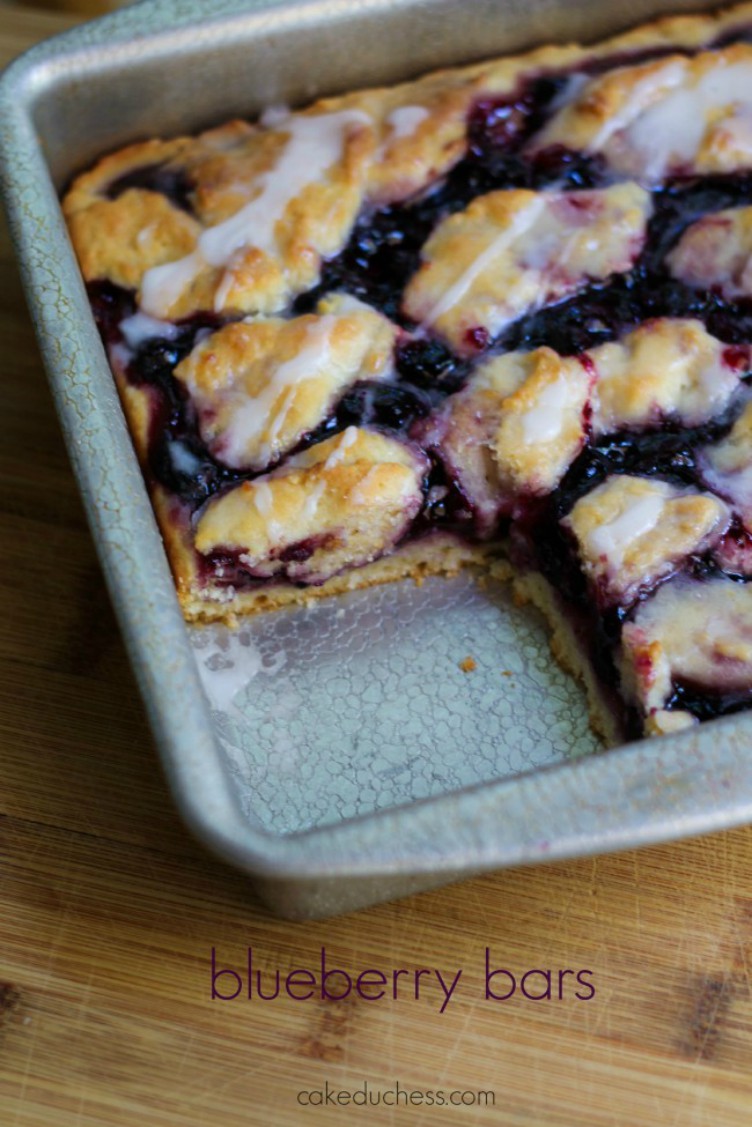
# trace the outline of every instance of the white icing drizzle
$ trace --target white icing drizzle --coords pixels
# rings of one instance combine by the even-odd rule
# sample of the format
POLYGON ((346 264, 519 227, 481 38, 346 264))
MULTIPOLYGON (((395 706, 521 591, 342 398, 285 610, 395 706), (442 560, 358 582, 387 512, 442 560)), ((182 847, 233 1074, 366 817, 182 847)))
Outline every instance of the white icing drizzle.
POLYGON ((274 170, 261 178, 261 191, 251 202, 225 221, 205 231, 199 239, 200 252, 211 266, 225 266, 234 252, 250 244, 270 253, 276 252, 275 227, 288 205, 310 184, 319 180, 341 157, 344 131, 349 124, 370 124, 371 118, 357 110, 336 113, 309 117, 291 117, 284 127, 289 139, 274 170))
POLYGON ((303 519, 308 522, 313 519, 316 513, 317 509, 326 487, 326 480, 322 478, 315 486, 306 498, 302 513, 303 519))
POLYGON ((358 439, 358 427, 350 425, 342 434, 340 440, 334 447, 321 467, 321 478, 306 499, 303 511, 303 518, 310 521, 315 516, 318 506, 327 486, 326 473, 334 468, 343 461, 347 451, 358 439))
POLYGON ((709 417, 721 410, 738 386, 738 373, 728 367, 724 361, 722 346, 719 345, 715 352, 705 365, 699 368, 696 374, 697 388, 681 389, 684 393, 679 399, 679 411, 684 407, 684 399, 686 399, 688 421, 690 425, 697 417, 701 422, 706 415, 709 417))
POLYGON ((707 72, 691 87, 680 87, 633 118, 627 125, 627 144, 639 154, 646 178, 652 181, 660 178, 672 167, 690 165, 696 157, 709 122, 715 111, 750 105, 752 101, 752 63, 739 63, 726 67, 718 66, 707 72))
POLYGON ((579 99, 580 95, 592 80, 587 74, 575 73, 565 81, 563 86, 550 103, 548 111, 550 120, 561 110, 579 99))
MULTIPOLYGON (((274 510, 274 498, 272 488, 268 481, 259 479, 253 482, 253 498, 257 512, 265 521, 267 535, 271 541, 280 537, 281 531, 281 524, 271 516, 274 510)), ((252 565, 256 562, 246 555, 240 557, 241 561, 252 565)))
POLYGON ((110 362, 115 369, 125 369, 129 364, 133 357, 133 351, 123 343, 118 342, 109 346, 108 351, 110 362))
MULTIPOLYGON (((524 248, 524 253, 520 265, 527 270, 542 271, 550 265, 553 255, 560 244, 560 233, 555 228, 546 232, 541 232, 534 242, 524 248)), ((571 245, 577 233, 567 241, 561 256, 562 259, 571 252, 571 245)))
POLYGON ((267 481, 257 480, 254 484, 254 499, 256 507, 260 515, 264 516, 268 516, 271 512, 273 508, 273 495, 271 487, 267 481))
POLYGON ((590 144, 589 148, 596 151, 606 146, 613 136, 631 127, 643 113, 648 113, 657 95, 664 91, 680 87, 685 80, 687 67, 686 60, 671 60, 656 72, 652 72, 635 84, 628 100, 621 110, 605 122, 590 144))
POLYGON ((396 108, 387 118, 387 122, 391 128, 390 143, 413 135, 423 121, 430 117, 430 112, 425 106, 417 105, 409 105, 396 108))
POLYGON ((180 442, 171 442, 168 447, 169 452, 169 456, 174 468, 178 471, 187 474, 194 475, 201 469, 201 460, 180 442))
POLYGON ((367 488, 370 481, 379 471, 379 466, 374 466, 369 470, 365 476, 350 493, 349 497, 349 501, 352 505, 359 506, 365 504, 368 498, 367 493, 367 488))
POLYGON ((329 455, 323 465, 323 470, 327 471, 332 469, 342 462, 347 450, 357 441, 358 435, 358 428, 352 424, 343 432, 340 440, 329 455))
POLYGON ((179 335, 179 329, 174 323, 159 320, 142 312, 138 312, 122 320, 120 324, 120 330, 128 346, 132 349, 136 349, 147 340, 158 338, 173 340, 179 335))
POLYGON ((500 255, 533 226, 546 206, 545 198, 539 197, 532 200, 528 206, 517 213, 508 227, 501 232, 446 291, 425 317, 420 328, 425 329, 436 323, 441 317, 463 299, 479 275, 500 255))
POLYGON ((156 228, 156 224, 152 223, 141 229, 136 236, 136 242, 139 247, 143 247, 152 237, 156 228))
POLYGON ((267 443, 263 447, 264 461, 271 461, 275 453, 274 448, 279 438, 280 433, 283 428, 296 397, 296 389, 294 385, 287 390, 281 407, 277 414, 271 419, 267 443))
POLYGON ((233 287, 235 283, 236 277, 232 268, 228 267, 225 271, 219 284, 216 289, 213 303, 214 311, 218 313, 222 311, 233 287))
POLYGON ((269 461, 275 455, 274 444, 295 398, 298 385, 307 379, 314 378, 329 360, 330 334, 338 319, 332 313, 316 319, 307 330, 304 345, 296 355, 279 365, 258 396, 243 398, 234 411, 231 424, 226 433, 222 457, 231 465, 243 460, 249 446, 261 437, 268 426, 268 437, 261 455, 261 460, 269 461), (275 411, 275 406, 284 391, 282 405, 275 411))
POLYGON ((590 546, 594 555, 605 555, 612 565, 618 566, 630 544, 653 529, 660 519, 666 505, 666 496, 649 495, 640 498, 610 523, 597 528, 590 535, 590 546))
POLYGON ((382 142, 374 156, 374 163, 378 163, 383 160, 391 147, 395 142, 413 135, 423 121, 430 116, 430 112, 426 107, 418 105, 399 106, 386 117, 386 125, 390 127, 389 135, 382 142))
POLYGON ((172 305, 190 285, 206 264, 200 250, 194 250, 191 254, 179 260, 154 267, 146 271, 142 278, 140 306, 144 311, 157 317, 167 316, 172 305))
MULTIPOLYGON (((275 228, 290 203, 309 185, 321 180, 325 172, 341 159, 344 131, 349 125, 372 124, 371 118, 361 111, 345 110, 340 112, 313 116, 291 116, 282 123, 288 138, 275 167, 256 181, 260 191, 250 202, 224 221, 203 231, 193 252, 182 259, 152 268, 142 278, 141 305, 146 312, 156 316, 165 316, 173 303, 205 266, 226 268, 236 252, 252 246, 272 255, 277 252, 275 228)), ((225 278, 219 287, 225 299, 232 283, 225 278)))
POLYGON ((287 104, 281 103, 282 104, 271 105, 266 107, 259 118, 259 125, 265 129, 277 129, 283 126, 291 116, 291 109, 287 104))
POLYGON ((538 402, 522 416, 523 438, 526 445, 543 443, 553 440, 560 434, 563 422, 563 414, 568 404, 568 383, 562 375, 557 380, 546 386, 538 397, 538 402))

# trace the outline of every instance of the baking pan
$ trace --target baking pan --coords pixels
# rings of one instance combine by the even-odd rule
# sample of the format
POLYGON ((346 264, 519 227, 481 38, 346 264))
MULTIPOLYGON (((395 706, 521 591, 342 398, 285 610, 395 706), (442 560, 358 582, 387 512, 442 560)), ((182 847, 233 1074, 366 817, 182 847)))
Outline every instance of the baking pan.
POLYGON ((563 39, 593 40, 645 19, 694 5, 637 0, 628 9, 591 0, 560 4, 545 0, 317 0, 295 3, 168 0, 131 7, 40 45, 12 65, 0 83, 0 157, 3 191, 39 341, 105 573, 176 802, 189 826, 215 852, 248 872, 272 909, 292 917, 330 915, 497 867, 612 850, 752 822, 752 713, 727 717, 686 733, 599 753, 579 688, 550 660, 546 627, 531 613, 514 606, 503 588, 475 586, 468 577, 391 586, 249 620, 238 630, 186 627, 179 612, 166 559, 58 205, 58 193, 73 174, 102 152, 146 136, 191 130, 279 103, 300 104, 320 94, 412 77, 426 70, 563 39))

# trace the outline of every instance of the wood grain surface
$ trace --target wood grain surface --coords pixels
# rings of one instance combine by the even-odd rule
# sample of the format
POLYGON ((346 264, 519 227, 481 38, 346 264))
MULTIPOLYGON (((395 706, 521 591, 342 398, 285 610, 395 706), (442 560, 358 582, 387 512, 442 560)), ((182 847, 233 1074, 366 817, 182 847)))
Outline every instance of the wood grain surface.
MULTIPOLYGON (((0 247, 0 369, 2 373, 0 690, 0 1123, 5 1127, 235 1127, 316 1123, 506 1124, 539 1127, 747 1127, 752 1119, 752 834, 748 829, 638 852, 493 875, 342 919, 305 925, 276 921, 255 901, 244 878, 204 854, 183 829, 171 805, 109 606, 55 419, 6 237, 0 247), (403 969, 396 999, 247 998, 244 968, 249 946, 268 994, 276 971, 319 968, 322 946, 329 965, 349 971, 403 969), (361 1091, 366 1082, 373 1098, 397 1091, 495 1092, 493 1106, 433 1107, 426 1104, 310 1107, 301 1093, 361 1091), (484 952, 519 979, 529 969, 553 971, 554 998, 535 1001, 517 991, 505 1002, 484 998, 484 952), (211 999, 211 948, 219 966, 243 971, 245 988, 236 1000, 211 999), (422 968, 460 979, 446 1007, 435 974, 424 975, 415 999, 413 973, 422 968), (557 978, 561 970, 589 970, 595 996, 576 998, 574 975, 557 978)), ((71 17, 0 6, 0 58, 6 61, 31 41, 70 24, 71 17)), ((225 975, 218 988, 229 995, 235 980, 225 975)), ((529 990, 543 993, 539 974, 529 990)))

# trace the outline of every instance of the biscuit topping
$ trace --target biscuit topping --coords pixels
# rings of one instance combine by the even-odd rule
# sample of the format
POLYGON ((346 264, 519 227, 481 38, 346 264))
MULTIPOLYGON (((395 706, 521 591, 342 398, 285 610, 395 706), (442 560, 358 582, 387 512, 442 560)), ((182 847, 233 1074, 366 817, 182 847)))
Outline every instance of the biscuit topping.
POLYGON ((740 207, 710 213, 688 227, 666 259, 672 275, 689 286, 700 289, 712 289, 731 301, 740 297, 752 297, 752 207, 740 207))
MULTIPOLYGON (((210 268, 218 270, 212 305, 215 311, 231 308, 268 310, 282 308, 289 296, 315 281, 317 275, 297 257, 305 252, 311 257, 334 253, 345 240, 355 216, 362 192, 356 191, 349 207, 332 223, 326 212, 293 218, 282 236, 279 229, 291 205, 312 189, 322 195, 322 185, 329 185, 323 205, 333 196, 332 169, 342 169, 347 132, 372 126, 370 118, 358 110, 345 110, 338 113, 318 115, 292 115, 275 130, 286 139, 272 166, 246 187, 255 194, 247 204, 221 222, 202 231, 190 255, 148 270, 141 280, 140 304, 144 311, 156 317, 168 317, 200 274, 210 268), (281 272, 282 278, 275 280, 280 297, 265 292, 253 299, 254 285, 244 277, 259 256, 262 270, 281 272), (235 293, 248 285, 251 292, 235 293), (298 240, 307 245, 296 246, 298 240)), ((338 186, 346 198, 353 195, 350 183, 338 186)))
POLYGON ((423 248, 423 264, 405 290, 404 311, 425 330, 437 330, 459 353, 472 354, 475 349, 473 334, 479 329, 492 338, 521 315, 576 291, 589 281, 630 269, 641 248, 651 208, 650 195, 636 184, 628 183, 601 190, 563 193, 518 190, 500 191, 476 198, 465 211, 452 215, 441 223, 423 248))
POLYGON ((529 353, 509 353, 490 360, 481 366, 463 390, 449 399, 442 414, 427 427, 427 442, 435 446, 476 512, 477 529, 492 531, 500 513, 509 512, 516 497, 542 495, 554 489, 585 443, 585 415, 593 378, 577 358, 562 358, 550 349, 541 348, 529 353))
POLYGON ((713 545, 727 527, 730 516, 728 509, 718 498, 681 489, 661 480, 620 475, 613 476, 579 500, 562 523, 574 535, 585 574, 604 603, 620 601, 626 603, 673 572, 684 557, 713 545))
POLYGON ((402 536, 420 507, 422 497, 421 484, 427 463, 417 450, 384 436, 355 427, 290 459, 273 474, 241 484, 209 502, 198 518, 195 536, 196 549, 203 554, 234 552, 247 573, 261 578, 281 574, 300 582, 319 583, 347 567, 356 567, 379 557, 402 536))
POLYGON ((700 581, 679 577, 660 588, 654 596, 639 606, 633 621, 625 625, 619 662, 625 693, 648 715, 662 709, 677 685, 714 694, 752 694, 752 586, 722 578, 700 581))
POLYGON ((257 318, 229 324, 199 343, 174 372, 192 396, 198 415, 200 432, 210 451, 225 465, 238 469, 262 469, 277 461, 325 418, 337 397, 358 380, 385 380, 393 374, 392 354, 397 330, 384 317, 351 297, 336 296, 319 304, 318 312, 289 320, 257 318))
POLYGON ((726 345, 707 333, 700 321, 665 318, 645 323, 620 341, 606 344, 587 353, 597 373, 593 423, 596 434, 612 433, 624 428, 655 427, 665 420, 679 420, 686 426, 696 426, 721 413, 739 386, 739 378, 749 364, 752 350, 745 348, 733 354, 733 363, 728 362, 726 345))
POLYGON ((715 547, 714 558, 722 568, 732 574, 752 576, 752 401, 748 403, 724 439, 703 449, 700 454, 699 461, 703 478, 708 487, 732 506, 736 516, 736 523, 715 547))
POLYGON ((612 169, 651 184, 675 174, 725 172, 752 166, 752 47, 740 43, 721 51, 701 53, 693 58, 676 57, 631 67, 617 68, 579 88, 574 101, 564 106, 539 133, 530 148, 534 151, 556 144, 603 155, 612 169))

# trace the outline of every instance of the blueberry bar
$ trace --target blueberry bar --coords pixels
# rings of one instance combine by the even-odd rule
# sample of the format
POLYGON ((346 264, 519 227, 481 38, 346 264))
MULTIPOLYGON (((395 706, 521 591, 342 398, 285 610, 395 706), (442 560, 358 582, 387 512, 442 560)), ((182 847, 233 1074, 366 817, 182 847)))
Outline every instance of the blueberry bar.
POLYGON ((273 105, 257 121, 233 120, 192 137, 143 140, 106 156, 72 183, 63 199, 64 212, 164 538, 187 619, 222 620, 400 578, 452 573, 467 565, 503 576, 550 617, 555 655, 588 685, 593 723, 610 740, 670 732, 752 705, 752 31, 752 5, 717 14, 663 19, 595 46, 560 45, 435 73, 393 87, 355 91, 296 110, 273 105))

